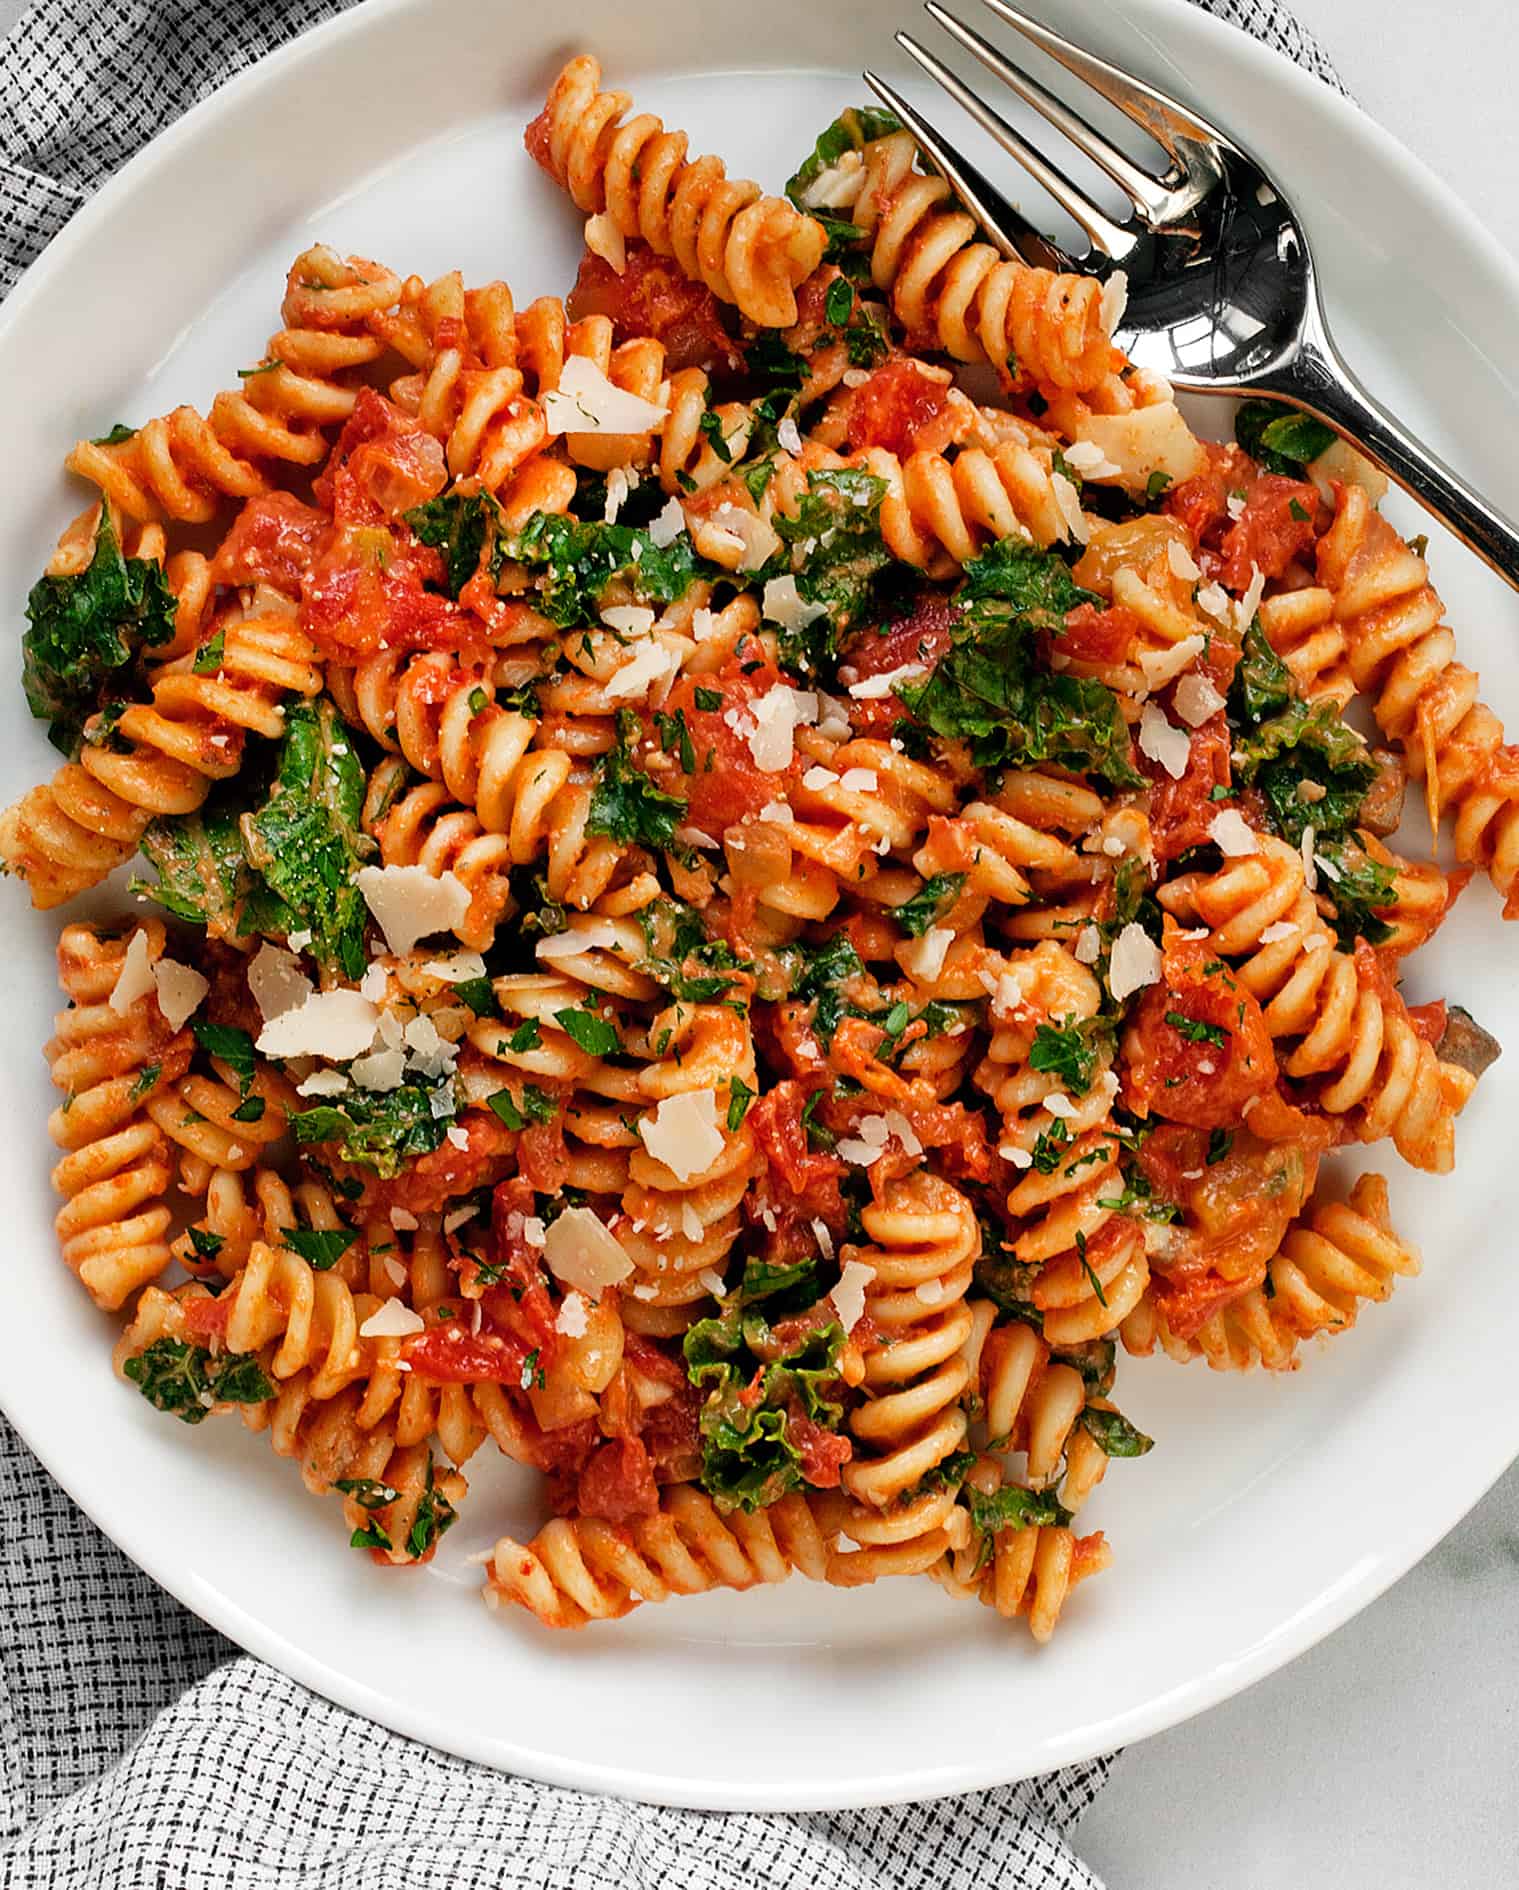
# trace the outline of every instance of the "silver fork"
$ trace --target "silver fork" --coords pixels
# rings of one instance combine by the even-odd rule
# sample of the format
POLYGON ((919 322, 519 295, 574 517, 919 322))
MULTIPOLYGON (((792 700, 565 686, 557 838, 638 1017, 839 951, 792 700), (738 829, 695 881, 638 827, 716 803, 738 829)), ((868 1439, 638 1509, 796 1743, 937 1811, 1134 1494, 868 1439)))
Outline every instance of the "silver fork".
POLYGON ((953 39, 1104 171, 1132 206, 1132 215, 1115 219, 911 34, 894 35, 903 50, 1069 213, 1092 245, 1087 257, 1073 259, 1034 226, 892 86, 868 70, 865 81, 911 131, 1003 255, 1059 270, 1125 271, 1129 298, 1115 338, 1133 360, 1190 392, 1262 397, 1305 409, 1357 446, 1518 590, 1519 531, 1367 392, 1345 364, 1329 333, 1307 235, 1269 174, 1220 130, 1174 100, 1081 48, 1005 0, 983 0, 992 13, 1108 100, 1152 139, 1170 161, 1155 174, 1135 162, 1090 123, 936 0, 926 0, 926 11, 953 39))

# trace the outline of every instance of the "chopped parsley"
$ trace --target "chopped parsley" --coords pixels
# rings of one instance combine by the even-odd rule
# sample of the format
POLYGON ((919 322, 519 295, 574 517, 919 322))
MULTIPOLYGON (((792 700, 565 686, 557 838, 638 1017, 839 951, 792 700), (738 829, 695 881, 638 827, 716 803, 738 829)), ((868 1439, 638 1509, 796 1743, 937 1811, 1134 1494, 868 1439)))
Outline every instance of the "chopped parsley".
POLYGON ((1112 1044, 1112 1026, 1108 1020, 1100 1018, 1082 1020, 1072 1017, 1058 1025, 1042 1024, 1037 1026, 1029 1054, 1030 1069, 1055 1076, 1071 1095, 1085 1095, 1096 1077, 1099 1063, 1112 1044))
POLYGON ((305 1229, 294 1227, 280 1230, 280 1243, 297 1254, 316 1272, 329 1271, 357 1239, 357 1233, 349 1229, 305 1229))
POLYGON ((451 1091, 444 1114, 434 1114, 433 1102, 439 1091, 408 1082, 389 1092, 351 1091, 341 1107, 328 1104, 292 1114, 289 1121, 298 1144, 334 1143, 341 1159, 355 1166, 369 1168, 381 1179, 394 1179, 409 1163, 439 1147, 456 1112, 451 1091))
POLYGON ((1304 466, 1321 455, 1334 443, 1336 435, 1326 424, 1305 413, 1286 408, 1272 401, 1253 400, 1242 402, 1235 419, 1235 436, 1240 447, 1268 471, 1300 478, 1304 466))
POLYGON ((623 843, 637 843, 653 848, 669 847, 689 805, 684 799, 660 789, 633 761, 628 744, 637 720, 627 713, 619 718, 619 740, 603 757, 586 824, 587 833, 606 836, 623 843))
POLYGON ((157 1410, 174 1415, 187 1424, 199 1424, 215 1404, 258 1404, 274 1397, 274 1389, 254 1354, 224 1353, 213 1356, 207 1349, 165 1336, 151 1343, 141 1354, 126 1361, 122 1371, 157 1410))

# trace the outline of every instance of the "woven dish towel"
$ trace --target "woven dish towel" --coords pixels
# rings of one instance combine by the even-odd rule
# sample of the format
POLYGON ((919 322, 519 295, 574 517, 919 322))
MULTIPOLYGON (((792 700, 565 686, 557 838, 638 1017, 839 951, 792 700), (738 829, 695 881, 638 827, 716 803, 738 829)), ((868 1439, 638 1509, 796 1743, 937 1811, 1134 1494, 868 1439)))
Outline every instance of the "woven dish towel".
MULTIPOLYGON (((0 1885, 17 1890, 468 1890, 564 1886, 587 1890, 808 1884, 818 1890, 961 1890, 992 1884, 1030 1890, 1101 1890, 1066 1841, 1106 1779, 1106 1758, 1014 1786, 910 1807, 792 1816, 696 1814, 592 1797, 477 1768, 366 1723, 250 1658, 160 1591, 78 1512, 0 1416, 0 1885)), ((244 67, 343 8, 346 0, 39 0, 0 48, 0 296, 98 186, 164 124, 244 67)), ((1198 0, 1334 85, 1340 81, 1313 39, 1272 0, 1198 0)))

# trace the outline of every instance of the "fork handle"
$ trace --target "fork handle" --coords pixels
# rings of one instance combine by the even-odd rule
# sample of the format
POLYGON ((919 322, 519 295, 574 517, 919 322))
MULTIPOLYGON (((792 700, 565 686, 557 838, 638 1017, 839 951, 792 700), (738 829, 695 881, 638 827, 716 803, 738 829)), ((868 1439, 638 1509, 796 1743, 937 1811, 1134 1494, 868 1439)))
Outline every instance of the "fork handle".
POLYGON ((1315 333, 1305 338, 1294 358, 1249 391, 1287 400, 1324 421, 1362 452, 1431 513, 1514 589, 1519 590, 1519 527, 1472 488, 1360 385, 1320 322, 1315 333))

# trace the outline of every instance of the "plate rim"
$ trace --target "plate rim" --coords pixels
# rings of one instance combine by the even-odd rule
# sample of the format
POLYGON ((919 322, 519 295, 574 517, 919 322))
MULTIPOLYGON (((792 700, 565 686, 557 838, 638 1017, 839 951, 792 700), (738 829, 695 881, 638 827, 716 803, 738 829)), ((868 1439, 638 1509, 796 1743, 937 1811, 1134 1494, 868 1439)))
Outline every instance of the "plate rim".
MULTIPOLYGON (((808 1775, 752 1789, 535 1750, 506 1735, 477 1735, 425 1706, 367 1685, 355 1673, 330 1667, 200 1576, 175 1570, 156 1533, 138 1524, 134 1501, 93 1490, 87 1503, 55 1460, 50 1434, 12 1412, 0 1385, 0 1408, 53 1479, 105 1535, 157 1585, 246 1650, 333 1703, 402 1734, 499 1770, 518 1771, 547 1783, 664 1805, 723 1811, 811 1811, 902 1803, 989 1788, 1104 1754, 1200 1714, 1298 1658, 1385 1592, 1467 1515, 1519 1455, 1519 1436, 1494 1448, 1492 1461, 1461 1455, 1460 1508, 1446 1520, 1412 1519, 1356 1571, 1235 1659, 1163 1695, 1042 1739, 1038 1753, 1012 1769, 995 1757, 930 1766, 884 1768, 837 1787, 808 1775)), ((309 29, 246 68, 185 112, 109 178, 29 266, 0 309, 0 351, 37 298, 66 273, 76 253, 211 121, 279 85, 285 74, 344 38, 377 32, 401 14, 425 14, 430 0, 369 0, 309 29)), ((1358 104, 1247 31, 1183 0, 1118 0, 1114 9, 1144 36, 1149 21, 1186 20, 1186 31, 1229 42, 1233 54, 1280 86, 1296 90, 1332 120, 1340 117, 1356 142, 1371 145, 1378 163, 1411 183, 1438 208, 1519 310, 1519 259, 1488 239, 1482 220, 1457 192, 1358 104)), ((764 70, 813 70, 802 60, 767 65, 764 70)))

